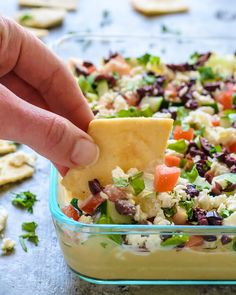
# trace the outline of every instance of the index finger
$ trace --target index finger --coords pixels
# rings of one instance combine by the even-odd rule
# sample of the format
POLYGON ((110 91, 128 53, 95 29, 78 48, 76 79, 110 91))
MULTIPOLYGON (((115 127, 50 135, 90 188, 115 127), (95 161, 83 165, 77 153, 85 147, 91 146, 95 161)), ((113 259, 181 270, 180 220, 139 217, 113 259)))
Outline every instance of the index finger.
POLYGON ((40 92, 52 111, 67 118, 73 123, 84 130, 86 130, 89 122, 93 119, 93 115, 87 103, 74 78, 67 68, 44 44, 13 21, 0 17, 0 59, 2 62, 0 66, 0 76, 4 75, 12 70, 21 78, 31 85, 40 92))

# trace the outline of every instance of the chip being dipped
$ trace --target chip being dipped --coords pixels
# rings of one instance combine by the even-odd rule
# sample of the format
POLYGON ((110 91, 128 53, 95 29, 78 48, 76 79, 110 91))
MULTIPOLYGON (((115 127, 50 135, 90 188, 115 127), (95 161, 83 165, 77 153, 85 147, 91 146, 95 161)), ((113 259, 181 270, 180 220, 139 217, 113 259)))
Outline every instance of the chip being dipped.
POLYGON ((158 163, 162 163, 169 136, 172 128, 173 120, 165 118, 115 118, 113 119, 99 119, 91 122, 88 129, 88 134, 92 137, 99 148, 100 152, 99 158, 95 164, 88 167, 71 169, 67 173, 62 182, 66 189, 71 192, 73 196, 82 200, 89 196, 89 191, 88 180, 99 178, 100 183, 104 186, 110 183, 112 179, 111 172, 117 166, 126 171, 135 166, 138 170, 144 170, 150 168, 158 163))

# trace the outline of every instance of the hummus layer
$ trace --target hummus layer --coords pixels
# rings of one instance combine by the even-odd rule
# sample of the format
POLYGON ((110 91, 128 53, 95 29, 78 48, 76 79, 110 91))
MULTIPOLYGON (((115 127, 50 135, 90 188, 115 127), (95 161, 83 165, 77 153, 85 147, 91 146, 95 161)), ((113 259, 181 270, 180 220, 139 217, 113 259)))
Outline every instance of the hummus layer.
POLYGON ((177 249, 167 250, 158 250, 154 252, 140 252, 130 249, 122 248, 122 246, 118 246, 106 237, 95 236, 90 238, 85 242, 81 244, 67 243, 63 243, 63 237, 60 237, 60 244, 64 254, 66 261, 71 268, 80 274, 98 279, 121 279, 125 280, 134 279, 173 280, 236 280, 236 275, 235 271, 236 263, 236 254, 233 252, 214 252, 210 250, 196 251, 188 249, 176 250, 177 249))

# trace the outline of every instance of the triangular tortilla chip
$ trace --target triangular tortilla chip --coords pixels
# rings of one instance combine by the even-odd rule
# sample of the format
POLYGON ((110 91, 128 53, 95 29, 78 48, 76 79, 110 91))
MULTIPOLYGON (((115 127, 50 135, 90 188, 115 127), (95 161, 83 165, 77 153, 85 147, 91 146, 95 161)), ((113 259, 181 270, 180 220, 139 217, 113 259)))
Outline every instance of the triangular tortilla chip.
POLYGON ((112 182, 111 172, 117 165, 125 171, 133 167, 143 170, 147 168, 154 163, 159 163, 163 162, 164 154, 169 136, 172 128, 173 120, 164 118, 116 118, 114 119, 98 119, 91 122, 88 129, 88 133, 94 140, 100 150, 99 160, 94 165, 84 168, 70 169, 62 181, 62 183, 68 191, 71 191, 73 196, 82 199, 86 198, 90 193, 88 187, 88 181, 97 178, 103 186, 112 182))
POLYGON ((44 7, 59 8, 63 8, 67 10, 76 10, 77 8, 77 6, 78 0, 18 0, 18 4, 21 6, 32 7, 44 7))
POLYGON ((18 152, 12 153, 7 155, 0 158, 0 186, 9 183, 13 183, 32 176, 34 172, 35 159, 35 155, 30 155, 20 151, 18 152))
POLYGON ((40 8, 35 8, 37 9, 26 10, 28 11, 19 11, 15 18, 17 22, 24 26, 42 29, 46 29, 61 25, 64 19, 66 12, 65 10, 61 9, 40 8))
POLYGON ((177 13, 184 12, 188 11, 188 7, 183 1, 179 0, 133 0, 132 3, 133 6, 136 10, 145 15, 151 16, 152 15, 160 15, 164 14, 177 13))
POLYGON ((16 146, 13 142, 5 140, 0 140, 0 155, 6 154, 8 153, 15 152, 16 150, 16 146))

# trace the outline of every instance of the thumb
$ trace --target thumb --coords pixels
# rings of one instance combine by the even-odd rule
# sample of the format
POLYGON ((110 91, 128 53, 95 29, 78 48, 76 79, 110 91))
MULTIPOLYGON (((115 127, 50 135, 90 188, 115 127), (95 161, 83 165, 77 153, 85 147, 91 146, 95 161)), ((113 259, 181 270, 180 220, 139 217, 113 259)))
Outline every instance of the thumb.
POLYGON ((93 142, 90 136, 78 128, 66 119, 58 115, 32 105, 22 100, 2 85, 0 85, 0 138, 14 141, 26 144, 42 155, 59 165, 70 168, 78 166, 83 167, 95 162, 98 156, 98 148, 93 142))

